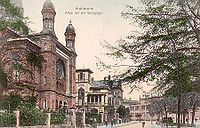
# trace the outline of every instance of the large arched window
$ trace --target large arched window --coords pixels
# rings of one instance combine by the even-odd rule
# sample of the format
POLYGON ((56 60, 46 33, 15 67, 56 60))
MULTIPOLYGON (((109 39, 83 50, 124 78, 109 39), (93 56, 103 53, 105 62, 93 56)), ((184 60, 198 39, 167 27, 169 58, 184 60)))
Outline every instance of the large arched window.
POLYGON ((57 78, 61 78, 60 79, 64 77, 65 75, 65 66, 63 61, 59 59, 58 59, 56 63, 56 72, 57 78))
POLYGON ((80 106, 84 105, 84 101, 85 91, 82 87, 78 90, 78 105, 80 106))

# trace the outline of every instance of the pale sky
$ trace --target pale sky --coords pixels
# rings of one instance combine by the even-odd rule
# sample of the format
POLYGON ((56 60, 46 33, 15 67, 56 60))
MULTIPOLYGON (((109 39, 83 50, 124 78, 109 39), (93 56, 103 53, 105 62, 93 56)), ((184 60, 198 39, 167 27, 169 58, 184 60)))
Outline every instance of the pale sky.
MULTIPOLYGON (((72 23, 75 28, 76 34, 76 51, 78 55, 76 63, 77 68, 90 68, 94 72, 93 76, 95 80, 99 80, 108 75, 110 71, 105 71, 101 72, 97 69, 96 65, 97 61, 95 56, 99 56, 106 51, 101 45, 104 40, 112 44, 121 38, 125 38, 134 28, 130 25, 130 21, 125 19, 121 18, 121 12, 126 9, 125 5, 128 4, 134 6, 139 6, 139 0, 52 0, 55 6, 56 15, 55 20, 55 32, 60 42, 65 45, 64 34, 65 30, 71 18, 72 23), (89 12, 101 13, 97 15, 93 14, 80 14, 82 12, 88 12, 76 8, 89 8, 89 12), (76 15, 75 12, 80 12, 76 15)), ((32 23, 29 25, 34 32, 40 32, 42 29, 42 17, 41 12, 43 4, 45 0, 23 0, 24 15, 28 17, 32 23)), ((132 94, 137 95, 138 92, 136 92, 128 95, 126 90, 125 94, 128 99, 129 97, 134 98, 132 94)))

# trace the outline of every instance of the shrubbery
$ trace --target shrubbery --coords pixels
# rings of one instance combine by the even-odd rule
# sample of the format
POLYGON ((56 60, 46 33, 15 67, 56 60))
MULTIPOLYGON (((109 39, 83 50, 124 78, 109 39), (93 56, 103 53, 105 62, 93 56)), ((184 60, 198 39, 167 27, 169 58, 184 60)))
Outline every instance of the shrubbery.
POLYGON ((65 114, 64 109, 60 109, 51 113, 51 124, 64 124, 65 118, 65 114))
POLYGON ((9 94, 11 95, 7 96, 0 100, 0 109, 6 110, 7 112, 1 114, 0 117, 0 127, 1 125, 5 126, 9 126, 15 124, 16 124, 16 118, 14 113, 12 112, 15 110, 19 110, 20 112, 20 125, 23 126, 43 125, 46 123, 47 116, 46 113, 41 111, 40 109, 36 108, 36 101, 35 97, 30 97, 22 98, 21 96, 14 94, 9 94))
MULTIPOLYGON (((14 94, 9 94, 11 95, 7 96, 0 100, 0 109, 6 110, 7 111, 1 114, 0 112, 0 127, 3 126, 12 126, 16 125, 16 120, 15 113, 12 111, 16 110, 19 110, 20 112, 20 126, 30 126, 41 125, 45 125, 47 120, 47 116, 46 112, 42 111, 36 107, 36 98, 34 97, 30 97, 22 98, 21 96, 14 94)), ((65 118, 65 113, 64 109, 60 109, 51 113, 51 124, 64 124, 65 122, 66 116, 65 118)))
POLYGON ((0 101, 0 109, 6 110, 11 112, 17 109, 17 108, 20 104, 22 100, 22 97, 19 95, 13 94, 9 94, 11 95, 6 96, 2 99, 0 101))
POLYGON ((172 117, 167 117, 169 118, 163 118, 162 123, 173 124, 173 120, 172 117))
POLYGON ((16 118, 14 113, 4 112, 5 113, 0 113, 0 127, 9 127, 17 125, 16 124, 16 118))
POLYGON ((25 103, 27 102, 23 103, 19 106, 20 114, 20 125, 23 126, 29 126, 40 125, 44 125, 46 122, 47 117, 46 113, 43 112, 34 106, 30 103, 25 103))

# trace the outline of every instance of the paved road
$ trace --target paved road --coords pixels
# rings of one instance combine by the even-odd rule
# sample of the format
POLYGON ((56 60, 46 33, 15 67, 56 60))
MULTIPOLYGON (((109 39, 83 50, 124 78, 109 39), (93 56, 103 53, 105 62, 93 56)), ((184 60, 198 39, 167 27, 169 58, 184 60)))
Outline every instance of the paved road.
MULTIPOLYGON (((121 124, 111 127, 109 124, 107 127, 105 126, 97 127, 99 128, 142 128, 142 122, 130 122, 132 123, 125 124, 121 124)), ((145 124, 145 127, 143 128, 166 128, 163 126, 161 126, 154 123, 152 123, 149 121, 148 120, 145 124)), ((194 128, 200 128, 200 122, 197 122, 196 125, 196 127, 193 127, 194 128)), ((192 127, 182 127, 185 128, 192 128, 192 127)), ((177 128, 175 127, 168 127, 171 128, 177 128)))
MULTIPOLYGON (((148 122, 147 123, 146 121, 145 126, 144 128, 167 128, 165 126, 161 126, 154 123, 148 122)), ((140 123, 134 123, 132 124, 119 127, 116 128, 142 128, 142 124, 140 123)), ((196 122, 194 127, 181 127, 184 128, 200 128, 200 122, 196 122)), ((176 128, 176 126, 173 127, 169 126, 169 128, 176 128)))
MULTIPOLYGON (((142 122, 139 122, 135 123, 131 123, 128 125, 120 126, 116 128, 142 128, 142 122)), ((151 123, 150 122, 146 122, 144 128, 151 128, 151 123)), ((156 126, 156 128, 157 128, 157 127, 156 126)))

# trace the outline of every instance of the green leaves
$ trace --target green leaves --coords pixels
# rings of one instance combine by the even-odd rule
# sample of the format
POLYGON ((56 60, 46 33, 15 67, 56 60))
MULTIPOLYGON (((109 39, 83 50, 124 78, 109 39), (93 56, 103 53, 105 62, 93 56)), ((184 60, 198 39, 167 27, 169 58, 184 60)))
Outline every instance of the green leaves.
POLYGON ((21 9, 17 7, 12 4, 11 4, 10 0, 1 0, 0 3, 1 6, 4 7, 6 13, 11 16, 14 17, 24 18, 23 17, 22 10, 21 9))
POLYGON ((116 112, 118 113, 120 118, 124 118, 124 117, 128 116, 129 112, 129 109, 127 108, 124 107, 126 106, 120 105, 117 110, 116 112))
POLYGON ((2 67, 1 66, 0 64, 0 88, 3 87, 3 88, 7 88, 8 84, 8 81, 7 76, 2 67))
POLYGON ((14 113, 4 112, 5 113, 0 113, 0 127, 14 127, 16 124, 16 118, 14 113))
POLYGON ((157 7, 149 7, 151 8, 147 9, 147 12, 155 14, 158 13, 162 13, 165 7, 165 5, 161 5, 157 7))
POLYGON ((31 66, 37 67, 37 68, 41 69, 42 67, 42 63, 44 60, 43 56, 35 52, 32 51, 28 54, 27 59, 28 63, 32 65, 31 66))
POLYGON ((30 102, 22 102, 18 108, 20 111, 20 125, 23 126, 32 126, 41 125, 45 125, 46 120, 47 116, 45 112, 43 112, 35 106, 30 102))
POLYGON ((58 109, 58 110, 51 113, 51 124, 64 124, 65 118, 65 113, 63 109, 58 109))
POLYGON ((2 6, 3 13, 2 17, 3 16, 0 20, 0 30, 5 28, 8 27, 12 28, 13 29, 19 33, 24 35, 28 35, 29 31, 29 29, 25 20, 27 19, 23 17, 23 10, 17 7, 10 3, 10 0, 1 0, 0 2, 0 6, 2 6))
POLYGON ((22 97, 18 95, 12 94, 11 94, 7 96, 4 96, 4 98, 0 100, 0 109, 6 110, 10 112, 13 112, 14 110, 18 110, 17 109, 20 104, 22 100, 22 97))

